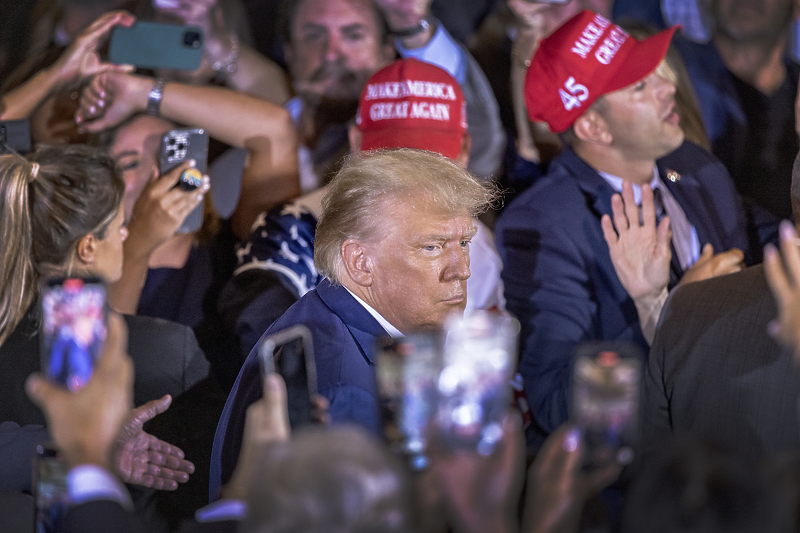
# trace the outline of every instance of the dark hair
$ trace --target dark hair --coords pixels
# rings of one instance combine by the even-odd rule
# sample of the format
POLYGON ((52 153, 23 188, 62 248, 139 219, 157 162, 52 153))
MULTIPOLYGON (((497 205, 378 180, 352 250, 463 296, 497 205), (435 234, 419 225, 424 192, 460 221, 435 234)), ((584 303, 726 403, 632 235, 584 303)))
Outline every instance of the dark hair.
POLYGON ((762 532, 779 533, 790 531, 791 514, 784 501, 775 495, 763 472, 752 458, 741 456, 718 444, 697 437, 672 438, 653 462, 648 463, 630 489, 624 517, 623 532, 645 531, 656 533, 739 533, 762 532))
POLYGON ((4 244, 0 277, 2 281, 0 301, 0 345, 15 327, 35 297, 39 278, 43 272, 61 270, 71 257, 75 245, 84 235, 91 234, 100 239, 104 237, 110 223, 118 212, 125 186, 113 160, 104 151, 84 145, 70 145, 62 147, 40 147, 25 159, 17 155, 0 155, 0 186, 4 192, 0 210, 0 235, 4 244))
MULTIPOLYGON (((284 0, 281 4, 279 14, 278 27, 280 31, 280 35, 284 45, 290 44, 292 40, 292 33, 294 20, 300 7, 306 0, 284 0)), ((389 29, 385 18, 373 1, 369 2, 375 18, 376 26, 378 30, 377 42, 381 43, 385 41, 389 38, 389 29)))

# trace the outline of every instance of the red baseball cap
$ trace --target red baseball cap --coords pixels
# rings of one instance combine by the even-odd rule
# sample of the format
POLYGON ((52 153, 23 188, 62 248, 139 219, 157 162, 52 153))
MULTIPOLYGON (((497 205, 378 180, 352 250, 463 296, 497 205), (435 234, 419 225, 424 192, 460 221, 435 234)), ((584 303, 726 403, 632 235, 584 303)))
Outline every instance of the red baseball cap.
POLYGON ((542 40, 532 60, 525 79, 525 99, 531 121, 546 121, 552 131, 557 133, 564 132, 601 95, 624 88, 644 78, 654 71, 666 54, 673 35, 679 26, 665 30, 642 41, 635 39, 621 28, 598 14, 586 10, 579 13, 565 23, 550 36, 542 40))
POLYGON ((394 148, 416 148, 437 152, 449 158, 455 158, 461 151, 464 135, 467 129, 466 103, 458 83, 448 72, 434 65, 414 59, 402 59, 394 62, 376 73, 369 79, 362 92, 356 119, 358 127, 362 134, 361 151, 394 148))

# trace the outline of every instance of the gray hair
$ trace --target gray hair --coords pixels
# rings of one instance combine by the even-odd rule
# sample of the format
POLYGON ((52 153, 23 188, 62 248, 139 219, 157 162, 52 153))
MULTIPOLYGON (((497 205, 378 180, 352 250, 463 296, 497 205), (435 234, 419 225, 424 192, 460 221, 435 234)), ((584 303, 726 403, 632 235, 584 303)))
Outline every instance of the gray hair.
POLYGON ((248 491, 248 512, 240 530, 244 533, 287 533, 301 531, 307 533, 410 533, 414 531, 411 483, 401 464, 384 445, 359 427, 343 425, 330 428, 307 426, 296 432, 290 441, 269 444, 260 455, 260 460, 251 476, 248 491))
POLYGON ((322 203, 322 212, 316 229, 314 259, 317 270, 335 284, 340 284, 344 267, 340 249, 347 239, 369 241, 377 238, 385 212, 386 202, 421 194, 428 200, 428 205, 445 215, 459 216, 465 214, 474 218, 494 205, 499 200, 499 191, 494 184, 483 182, 459 166, 454 161, 436 153, 405 148, 373 152, 350 158, 332 180, 322 203))

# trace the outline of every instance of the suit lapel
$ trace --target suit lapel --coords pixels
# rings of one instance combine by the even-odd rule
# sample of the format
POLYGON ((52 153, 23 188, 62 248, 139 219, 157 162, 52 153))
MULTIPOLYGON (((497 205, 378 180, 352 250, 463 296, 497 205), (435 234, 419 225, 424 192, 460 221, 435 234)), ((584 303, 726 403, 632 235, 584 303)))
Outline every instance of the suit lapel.
POLYGON ((342 321, 350 332, 364 356, 371 365, 375 364, 373 355, 376 341, 379 337, 389 335, 384 329, 366 309, 342 286, 334 286, 326 278, 317 287, 317 293, 323 301, 342 321))
POLYGON ((704 191, 697 179, 691 172, 680 172, 679 177, 676 181, 669 180, 667 175, 674 171, 663 162, 659 160, 658 167, 660 176, 662 181, 681 206, 688 220, 695 228, 701 248, 707 243, 711 243, 717 253, 725 248, 717 236, 725 234, 724 228, 718 227, 720 222, 713 217, 705 216, 710 202, 704 198, 704 191))

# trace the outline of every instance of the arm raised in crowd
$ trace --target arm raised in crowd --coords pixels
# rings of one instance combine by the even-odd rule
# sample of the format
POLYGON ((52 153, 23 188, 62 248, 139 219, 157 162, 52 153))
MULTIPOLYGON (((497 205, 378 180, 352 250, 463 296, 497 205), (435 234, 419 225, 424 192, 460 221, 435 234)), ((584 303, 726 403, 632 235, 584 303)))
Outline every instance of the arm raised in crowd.
POLYGON ((632 185, 628 182, 623 182, 622 195, 616 194, 612 196, 613 225, 611 216, 605 215, 601 218, 603 232, 615 270, 623 286, 635 303, 641 326, 645 339, 651 344, 660 314, 667 297, 671 259, 669 217, 664 217, 656 228, 655 211, 652 191, 648 185, 642 186, 641 217, 643 222, 639 223, 639 207, 635 203, 632 185))
MULTIPOLYGON (((240 199, 232 218, 234 232, 241 237, 245 235, 259 213, 299 194, 297 150, 297 135, 289 113, 280 106, 224 88, 167 83, 164 88, 159 115, 176 122, 205 129, 212 137, 228 144, 246 149, 249 155, 243 175, 240 199)), ((83 126, 83 131, 96 132, 115 126, 134 114, 147 110, 148 95, 154 83, 153 78, 113 73, 106 73, 95 77, 81 97, 81 107, 76 115, 76 121, 83 126)))
POLYGON ((114 25, 130 26, 134 21, 134 16, 124 11, 108 12, 97 19, 77 37, 75 41, 59 58, 51 67, 41 70, 28 81, 6 94, 0 100, 0 120, 20 119, 27 118, 51 95, 65 88, 76 87, 94 75, 105 72, 128 72, 133 70, 133 66, 117 65, 101 61, 97 51, 114 25))
POLYGON ((780 228, 780 253, 772 244, 765 247, 764 268, 766 277, 777 306, 778 316, 769 325, 769 334, 783 345, 795 351, 795 364, 800 363, 800 249, 798 249, 798 238, 796 230, 789 221, 782 221, 780 228))
POLYGON ((204 37, 203 60, 199 71, 191 74, 194 79, 201 77, 207 80, 216 76, 223 81, 228 88, 278 104, 283 105, 290 97, 289 84, 286 74, 278 65, 249 46, 241 43, 238 37, 226 18, 222 3, 216 0, 177 0, 166 5, 162 5, 156 8, 158 12, 177 18, 185 25, 197 26, 203 29, 204 37))

